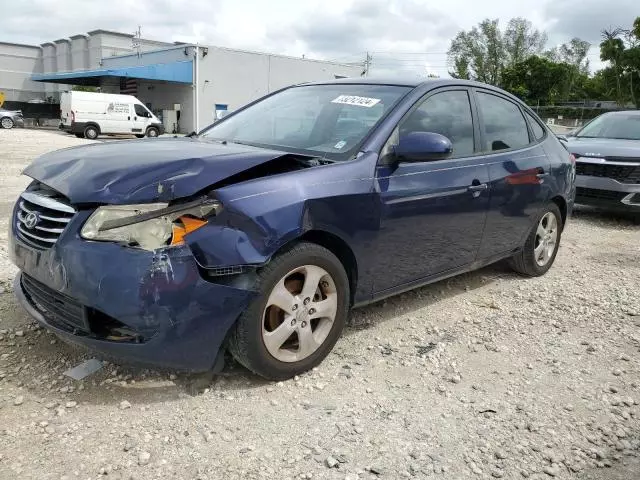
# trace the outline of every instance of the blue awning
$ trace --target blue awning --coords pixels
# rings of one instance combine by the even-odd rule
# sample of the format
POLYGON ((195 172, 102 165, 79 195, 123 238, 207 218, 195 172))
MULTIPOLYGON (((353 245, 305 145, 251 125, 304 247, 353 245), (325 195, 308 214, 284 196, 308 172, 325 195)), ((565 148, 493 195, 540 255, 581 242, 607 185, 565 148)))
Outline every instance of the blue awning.
POLYGON ((71 72, 61 72, 46 74, 35 74, 31 76, 31 80, 41 82, 88 85, 100 85, 100 78, 109 77, 121 77, 149 80, 155 80, 180 83, 193 84, 193 73, 192 60, 168 63, 144 65, 136 66, 77 71, 71 72))

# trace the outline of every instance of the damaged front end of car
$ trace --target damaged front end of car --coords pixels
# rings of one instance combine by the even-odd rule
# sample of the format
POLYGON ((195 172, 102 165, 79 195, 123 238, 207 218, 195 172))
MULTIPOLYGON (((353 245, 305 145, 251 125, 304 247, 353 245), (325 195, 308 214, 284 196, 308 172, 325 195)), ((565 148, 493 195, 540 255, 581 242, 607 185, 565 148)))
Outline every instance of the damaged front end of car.
POLYGON ((20 270, 15 282, 16 297, 32 317, 67 341, 86 346, 109 357, 147 364, 196 371, 209 370, 216 364, 230 328, 254 295, 255 269, 264 264, 279 247, 300 233, 304 202, 292 201, 292 185, 285 180, 277 180, 278 185, 257 186, 259 180, 278 178, 280 173, 304 170, 308 165, 286 155, 271 155, 225 169, 226 177, 218 172, 206 180, 198 173, 202 160, 188 160, 196 169, 165 167, 166 178, 147 178, 153 171, 139 172, 135 183, 129 175, 102 170, 100 183, 86 171, 70 180, 75 168, 66 165, 66 169, 44 168, 36 163, 25 172, 35 179, 16 203, 11 222, 9 248, 11 258, 20 270), (283 190, 278 205, 238 201, 249 196, 239 187, 253 183, 252 192, 283 190))

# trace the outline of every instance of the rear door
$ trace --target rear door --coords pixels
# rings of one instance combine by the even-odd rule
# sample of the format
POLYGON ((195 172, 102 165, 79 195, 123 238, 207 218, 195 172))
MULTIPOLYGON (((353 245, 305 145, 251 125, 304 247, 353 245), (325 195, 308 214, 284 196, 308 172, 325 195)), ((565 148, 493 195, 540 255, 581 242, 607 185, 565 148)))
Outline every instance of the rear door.
POLYGON ((478 257, 482 259, 503 255, 521 246, 541 208, 549 200, 551 191, 549 179, 550 163, 540 142, 544 136, 537 138, 532 126, 525 120, 524 112, 516 102, 493 91, 481 89, 474 89, 480 124, 481 147, 489 167, 491 197, 484 236, 478 257))
POLYGON ((439 133, 449 138, 453 145, 453 155, 445 160, 379 165, 376 172, 376 184, 379 191, 381 210, 380 230, 378 236, 378 253, 373 269, 375 281, 375 294, 474 262, 479 249, 489 203, 488 170, 483 157, 476 154, 478 133, 469 90, 465 88, 453 88, 429 93, 403 119, 385 147, 381 156, 396 143, 399 136, 418 131, 439 133))

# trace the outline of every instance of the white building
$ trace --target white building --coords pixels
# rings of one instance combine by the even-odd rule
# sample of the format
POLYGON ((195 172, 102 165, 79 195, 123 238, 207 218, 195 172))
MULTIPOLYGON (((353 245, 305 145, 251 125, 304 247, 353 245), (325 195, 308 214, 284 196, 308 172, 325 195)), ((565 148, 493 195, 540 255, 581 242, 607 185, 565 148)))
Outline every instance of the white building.
POLYGON ((41 99, 56 102, 61 91, 68 90, 74 85, 96 86, 106 93, 130 93, 135 95, 153 111, 166 119, 165 125, 170 133, 179 114, 179 131, 184 133, 203 128, 214 120, 217 110, 233 110, 265 94, 292 84, 358 76, 362 73, 362 65, 345 64, 208 46, 161 42, 139 39, 133 35, 101 30, 35 46, 6 43, 0 43, 0 92, 4 92, 7 101, 26 102, 41 99))

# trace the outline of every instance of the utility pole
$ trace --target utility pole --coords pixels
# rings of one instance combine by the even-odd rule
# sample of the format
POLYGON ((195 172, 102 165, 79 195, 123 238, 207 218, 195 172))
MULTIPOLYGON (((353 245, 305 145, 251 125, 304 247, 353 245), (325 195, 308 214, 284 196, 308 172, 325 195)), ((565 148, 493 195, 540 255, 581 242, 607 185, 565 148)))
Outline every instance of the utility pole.
POLYGON ((141 51, 141 25, 138 25, 138 29, 137 30, 134 34, 134 36, 132 40, 132 48, 137 52, 137 56, 140 57, 141 51))
POLYGON ((366 55, 364 63, 364 67, 363 71, 361 75, 367 77, 369 74, 370 67, 372 62, 372 56, 368 53, 370 52, 366 52, 366 55))

